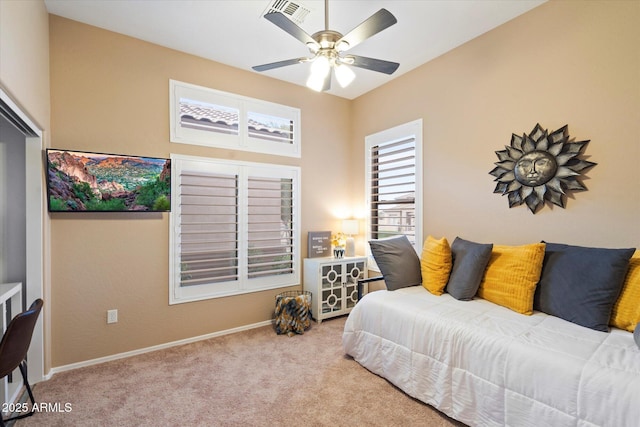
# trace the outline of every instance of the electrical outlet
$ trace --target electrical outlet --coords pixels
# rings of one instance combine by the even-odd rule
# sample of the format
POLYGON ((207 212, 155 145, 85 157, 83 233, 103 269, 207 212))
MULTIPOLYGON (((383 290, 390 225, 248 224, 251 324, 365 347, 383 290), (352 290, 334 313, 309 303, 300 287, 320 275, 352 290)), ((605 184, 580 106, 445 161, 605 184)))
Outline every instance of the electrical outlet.
POLYGON ((107 323, 109 324, 118 322, 118 311, 117 309, 113 309, 111 310, 107 310, 107 323))

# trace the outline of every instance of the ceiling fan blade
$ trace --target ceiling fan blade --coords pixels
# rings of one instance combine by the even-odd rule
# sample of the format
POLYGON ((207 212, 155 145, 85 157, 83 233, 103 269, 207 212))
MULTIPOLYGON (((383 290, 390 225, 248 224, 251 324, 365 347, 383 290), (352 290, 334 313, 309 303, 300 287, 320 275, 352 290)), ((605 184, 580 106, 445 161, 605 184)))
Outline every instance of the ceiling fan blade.
POLYGON ((342 42, 348 42, 348 48, 351 48, 359 44, 363 41, 398 22, 394 15, 387 10, 383 8, 367 19, 341 38, 336 44, 337 47, 342 42))
POLYGON ((345 57, 343 63, 353 66, 370 70, 387 74, 392 74, 396 71, 400 64, 398 63, 383 60, 354 55, 349 55, 345 57))
POLYGON ((313 45, 318 45, 318 43, 307 33, 304 30, 289 19, 283 14, 279 12, 270 12, 272 13, 265 14, 264 17, 265 18, 306 45, 312 44, 313 45))
POLYGON ((255 66, 252 67, 253 70, 260 72, 286 66, 293 65, 306 61, 308 58, 303 57, 301 58, 291 59, 255 66))

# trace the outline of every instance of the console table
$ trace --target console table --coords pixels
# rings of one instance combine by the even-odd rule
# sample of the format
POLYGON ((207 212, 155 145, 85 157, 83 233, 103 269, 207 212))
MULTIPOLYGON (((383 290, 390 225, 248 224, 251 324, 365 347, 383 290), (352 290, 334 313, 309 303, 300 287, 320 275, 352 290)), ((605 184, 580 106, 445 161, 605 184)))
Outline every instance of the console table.
POLYGON ((303 289, 312 293, 312 316, 319 324, 324 319, 349 313, 358 301, 358 280, 367 277, 367 257, 347 257, 338 259, 329 257, 325 258, 304 258, 304 274, 303 289))

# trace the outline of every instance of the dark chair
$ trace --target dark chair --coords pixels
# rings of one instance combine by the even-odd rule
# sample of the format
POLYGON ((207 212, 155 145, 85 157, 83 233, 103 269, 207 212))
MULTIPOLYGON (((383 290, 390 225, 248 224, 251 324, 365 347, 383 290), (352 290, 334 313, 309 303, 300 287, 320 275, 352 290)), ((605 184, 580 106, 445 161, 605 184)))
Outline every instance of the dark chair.
POLYGON ((374 277, 373 277, 362 279, 357 280, 357 301, 360 301, 363 296, 364 286, 364 284, 367 284, 372 282, 384 280, 384 276, 376 276, 374 277))
POLYGON ((27 413, 5 419, 0 418, 0 426, 5 426, 4 422, 12 420, 24 418, 32 415, 35 402, 31 388, 27 378, 27 370, 26 357, 31 341, 35 325, 43 305, 43 299, 37 299, 32 304, 28 310, 17 315, 10 321, 0 343, 0 380, 11 373, 19 366, 24 383, 31 401, 31 411, 27 413))

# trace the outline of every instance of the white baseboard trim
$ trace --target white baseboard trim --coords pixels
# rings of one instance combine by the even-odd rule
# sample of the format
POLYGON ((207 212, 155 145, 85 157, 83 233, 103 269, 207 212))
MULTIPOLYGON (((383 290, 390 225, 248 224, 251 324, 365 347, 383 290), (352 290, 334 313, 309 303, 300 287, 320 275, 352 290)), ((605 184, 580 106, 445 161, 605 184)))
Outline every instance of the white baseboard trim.
POLYGON ((70 364, 52 368, 47 375, 43 379, 48 380, 52 378, 54 374, 80 368, 99 364, 142 354, 155 351, 213 338, 248 330, 273 324, 273 319, 261 322, 247 325, 239 327, 203 335, 184 339, 144 348, 116 354, 99 358, 89 360, 70 364))

